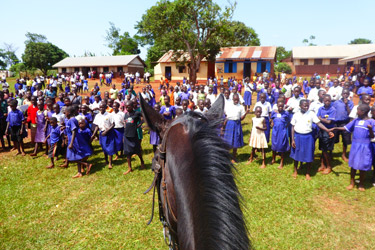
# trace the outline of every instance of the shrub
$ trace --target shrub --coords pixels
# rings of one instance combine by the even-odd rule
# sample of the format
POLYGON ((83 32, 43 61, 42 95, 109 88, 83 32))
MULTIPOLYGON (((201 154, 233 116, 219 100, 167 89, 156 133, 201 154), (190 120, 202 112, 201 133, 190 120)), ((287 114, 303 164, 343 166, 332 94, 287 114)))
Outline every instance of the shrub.
POLYGON ((282 63, 278 63, 276 67, 275 65, 275 70, 276 72, 280 72, 284 71, 285 73, 290 74, 292 73, 292 69, 287 63, 281 62, 282 63))

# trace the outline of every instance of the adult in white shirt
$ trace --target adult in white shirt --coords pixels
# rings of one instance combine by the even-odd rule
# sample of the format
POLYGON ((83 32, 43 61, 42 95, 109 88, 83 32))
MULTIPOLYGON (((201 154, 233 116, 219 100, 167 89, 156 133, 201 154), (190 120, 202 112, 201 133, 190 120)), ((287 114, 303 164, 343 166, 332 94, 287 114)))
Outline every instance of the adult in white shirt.
POLYGON ((341 96, 343 88, 340 85, 339 87, 339 82, 336 78, 333 83, 335 84, 328 90, 327 95, 328 93, 331 97, 332 101, 336 101, 341 99, 341 96))
POLYGON ((325 92, 325 89, 321 88, 321 82, 320 80, 316 80, 315 83, 315 88, 313 88, 311 89, 307 99, 311 101, 311 102, 316 101, 319 99, 318 93, 320 90, 324 90, 325 92))
POLYGON ((3 80, 2 83, 2 90, 6 90, 9 89, 9 84, 5 81, 7 80, 3 80))

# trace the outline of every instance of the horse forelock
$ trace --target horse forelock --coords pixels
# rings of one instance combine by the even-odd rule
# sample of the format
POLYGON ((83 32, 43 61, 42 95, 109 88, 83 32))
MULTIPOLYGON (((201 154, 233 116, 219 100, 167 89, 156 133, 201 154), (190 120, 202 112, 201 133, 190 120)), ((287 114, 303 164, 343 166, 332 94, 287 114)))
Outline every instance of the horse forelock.
MULTIPOLYGON (((191 164, 190 169, 184 171, 194 171, 194 183, 189 191, 197 193, 189 196, 197 200, 188 202, 194 211, 196 220, 188 223, 194 227, 194 242, 181 242, 181 240, 188 240, 188 237, 179 237, 179 243, 182 250, 184 247, 195 245, 193 249, 250 249, 250 243, 240 204, 240 195, 234 180, 231 158, 227 147, 223 140, 218 136, 218 121, 209 121, 198 115, 191 113, 175 120, 170 126, 182 123, 184 127, 184 130, 190 139, 191 149, 193 159, 187 159, 191 164)), ((178 222, 184 214, 179 214, 178 222)), ((186 229, 178 227, 181 232, 186 229)), ((180 206, 185 206, 188 204, 180 204, 180 206)), ((177 165, 174 171, 178 171, 177 165)), ((174 183, 175 187, 180 183, 174 183)), ((176 196, 185 194, 180 194, 176 193, 176 196)), ((189 221, 190 217, 184 219, 189 221)))

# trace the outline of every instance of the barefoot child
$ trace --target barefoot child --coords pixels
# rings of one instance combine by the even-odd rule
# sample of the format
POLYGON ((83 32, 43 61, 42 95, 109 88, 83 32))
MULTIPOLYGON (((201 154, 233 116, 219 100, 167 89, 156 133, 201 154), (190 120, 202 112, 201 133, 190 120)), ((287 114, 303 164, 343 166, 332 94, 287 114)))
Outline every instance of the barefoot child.
POLYGON ((244 146, 243 138, 243 134, 241 122, 251 110, 245 111, 244 106, 239 103, 239 98, 237 93, 233 95, 233 103, 231 104, 226 103, 225 111, 226 119, 225 118, 223 129, 225 128, 224 135, 224 140, 233 150, 233 162, 237 161, 236 156, 237 158, 237 148, 244 146))
POLYGON ((355 183, 355 176, 358 169, 360 172, 360 176, 359 191, 365 191, 364 186, 365 172, 371 170, 373 159, 373 151, 371 143, 371 139, 374 138, 374 133, 373 129, 375 121, 368 118, 368 112, 370 111, 370 107, 366 104, 360 104, 357 109, 357 114, 358 118, 355 119, 345 126, 343 127, 337 127, 333 129, 338 130, 345 130, 353 134, 352 143, 351 149, 349 155, 349 167, 351 168, 350 179, 350 185, 346 188, 349 190, 353 190, 355 183))
POLYGON ((57 118, 52 116, 49 120, 50 128, 50 132, 48 136, 46 137, 45 141, 49 140, 50 144, 48 155, 51 161, 51 165, 50 165, 45 168, 50 169, 55 167, 54 163, 58 156, 61 152, 62 139, 62 135, 63 131, 61 130, 61 126, 58 125, 57 118))
POLYGON ((19 110, 17 108, 17 101, 14 99, 10 101, 10 104, 11 110, 8 114, 7 119, 6 117, 7 126, 5 132, 5 134, 7 137, 10 131, 11 139, 12 140, 15 146, 18 151, 16 155, 21 154, 25 156, 23 141, 23 135, 24 127, 23 129, 24 123, 23 125, 24 118, 23 113, 19 110))
POLYGON ((290 146, 289 139, 288 128, 290 124, 290 114, 284 110, 284 105, 285 105, 283 100, 278 100, 277 105, 278 111, 272 111, 271 115, 272 133, 272 164, 275 164, 276 153, 279 152, 281 157, 281 161, 278 168, 281 169, 283 168, 284 160, 284 154, 290 150, 290 146))
POLYGON ((124 120, 125 114, 118 108, 120 108, 120 104, 117 102, 115 102, 113 106, 114 111, 112 113, 113 118, 115 125, 114 130, 115 134, 116 150, 117 148, 116 156, 114 160, 117 160, 118 158, 118 154, 119 150, 121 155, 122 154, 123 148, 124 125, 125 125, 124 120))
POLYGON ((267 143, 269 142, 270 134, 270 128, 269 117, 272 110, 271 104, 268 102, 266 102, 267 94, 265 93, 261 93, 259 97, 259 102, 256 103, 253 110, 254 112, 257 106, 263 108, 261 109, 262 111, 261 116, 264 117, 266 124, 266 128, 265 133, 267 141, 267 143))
POLYGON ((134 153, 139 156, 141 163, 141 169, 144 169, 144 160, 143 162, 141 147, 137 132, 137 127, 142 126, 141 118, 142 114, 134 110, 134 105, 132 101, 127 101, 125 105, 126 110, 129 111, 125 115, 125 119, 124 142, 124 155, 127 156, 128 170, 123 174, 125 175, 133 171, 131 164, 131 158, 134 153))
POLYGON ((108 169, 112 169, 112 158, 114 154, 116 154, 117 150, 116 139, 114 129, 115 123, 112 114, 106 112, 107 106, 104 102, 100 105, 100 111, 95 117, 93 124, 97 125, 93 133, 92 140, 97 132, 100 131, 99 137, 99 141, 105 156, 105 160, 108 165, 108 169))
POLYGON ((92 165, 87 162, 88 157, 92 155, 93 153, 91 142, 92 133, 91 130, 87 124, 86 119, 81 118, 78 122, 79 128, 77 131, 76 135, 76 139, 79 146, 78 153, 81 157, 81 159, 77 162, 77 166, 78 170, 77 177, 81 177, 85 167, 86 169, 86 174, 87 176, 90 172, 92 165))
POLYGON ((32 156, 36 156, 37 154, 38 148, 40 145, 41 147, 44 142, 46 137, 45 134, 46 119, 47 115, 47 110, 44 109, 44 103, 42 102, 38 102, 37 106, 38 108, 38 110, 36 114, 36 127, 35 140, 34 138, 35 145, 34 150, 32 154, 29 155, 32 156))
MULTIPOLYGON (((372 138, 371 141, 373 153, 373 160, 372 164, 373 168, 373 174, 372 181, 374 187, 375 185, 375 155, 374 157, 375 153, 375 138, 372 138)), ((371 107, 371 115, 373 120, 375 120, 375 105, 371 107)), ((375 122, 374 124, 373 131, 375 130, 375 122)))
POLYGON ((262 108, 258 105, 255 109, 255 117, 252 118, 253 125, 250 138, 249 145, 251 148, 252 146, 252 151, 249 159, 247 164, 249 164, 254 161, 254 156, 256 148, 257 149, 261 149, 262 153, 262 163, 261 168, 265 168, 266 167, 265 158, 265 148, 268 148, 265 132, 267 128, 266 122, 264 117, 261 116, 262 112, 262 108))
MULTIPOLYGON (((153 147, 153 152, 155 153, 156 150, 158 145, 160 144, 160 138, 158 134, 157 133, 157 132, 150 130, 150 143, 153 147)), ((160 106, 159 104, 155 104, 154 106, 154 110, 159 113, 160 111, 160 106)))
MULTIPOLYGON (((321 129, 327 132, 330 132, 325 126, 321 124, 320 120, 314 112, 309 110, 309 104, 307 100, 304 99, 300 101, 300 111, 294 114, 291 122, 292 128, 291 132, 292 136, 292 147, 290 156, 294 161, 294 170, 293 177, 297 179, 297 168, 299 162, 306 162, 307 166, 306 179, 309 180, 311 179, 310 173, 313 160, 314 160, 315 142, 312 125, 314 122, 321 129)), ((330 134, 331 137, 333 134, 330 134)))
MULTIPOLYGON (((319 148, 322 152, 321 159, 321 165, 317 172, 322 172, 322 174, 328 174, 332 172, 330 152, 332 152, 334 148, 334 138, 331 138, 328 132, 323 130, 319 130, 318 134, 319 140, 319 148)), ((331 104, 331 96, 325 93, 323 100, 324 106, 319 109, 317 115, 322 124, 327 128, 330 129, 334 127, 335 120, 336 114, 336 110, 331 104)))

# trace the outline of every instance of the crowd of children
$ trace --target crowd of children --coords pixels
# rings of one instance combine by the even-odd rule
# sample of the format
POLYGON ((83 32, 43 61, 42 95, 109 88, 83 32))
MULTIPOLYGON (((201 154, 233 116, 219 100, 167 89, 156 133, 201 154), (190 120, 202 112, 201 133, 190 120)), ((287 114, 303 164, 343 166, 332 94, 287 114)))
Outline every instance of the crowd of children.
MULTIPOLYGON (((150 84, 142 88, 141 96, 167 120, 172 120, 190 111, 200 112, 204 115, 221 93, 225 97, 225 117, 221 131, 222 138, 233 150, 233 161, 237 161, 237 149, 244 146, 242 121, 252 110, 255 115, 252 119, 252 126, 249 145, 252 149, 248 162, 253 162, 258 151, 262 154, 261 168, 266 168, 266 153, 269 147, 272 151, 272 164, 276 163, 276 157, 280 156, 281 160, 278 168, 282 168, 289 151, 294 163, 293 177, 297 177, 299 163, 306 163, 306 179, 310 179, 314 159, 315 143, 318 138, 321 152, 319 173, 328 174, 332 172, 332 152, 341 135, 343 147, 342 158, 352 169, 352 177, 349 189, 353 189, 356 170, 360 171, 360 190, 363 190, 364 172, 370 170, 375 161, 374 133, 375 123, 375 107, 370 108, 372 92, 370 79, 365 79, 358 87, 346 78, 334 79, 327 83, 316 76, 297 83, 297 78, 280 80, 263 74, 261 77, 247 78, 242 81, 231 77, 227 80, 211 78, 204 84, 190 84, 186 78, 172 86, 170 82, 162 79, 159 86, 160 98, 156 98, 155 92, 150 84), (354 106, 353 99, 356 93, 360 98, 359 105, 354 106), (352 144, 348 160, 347 153, 349 144, 352 144)), ((134 90, 130 79, 125 79, 118 90, 114 83, 111 89, 101 94, 99 85, 95 84, 89 96, 82 97, 77 92, 77 86, 71 89, 69 83, 65 81, 65 91, 53 87, 54 80, 47 83, 45 88, 52 91, 55 95, 49 95, 38 83, 32 88, 22 81, 17 81, 17 87, 14 93, 9 92, 9 88, 4 88, 0 95, 1 144, 5 148, 3 136, 12 141, 17 154, 25 155, 23 141, 27 135, 27 127, 34 147, 32 156, 36 156, 42 145, 46 145, 46 152, 52 163, 46 168, 53 168, 59 155, 65 155, 65 162, 61 167, 67 167, 71 161, 77 163, 78 170, 74 178, 90 173, 92 166, 87 159, 94 153, 90 142, 98 137, 108 168, 112 169, 112 162, 120 156, 125 156, 128 164, 127 174, 133 171, 131 164, 131 157, 137 154, 144 168, 141 145, 142 135, 142 115, 138 104, 139 97, 134 90)), ((155 132, 150 131, 150 142, 154 150, 161 140, 155 132)))

